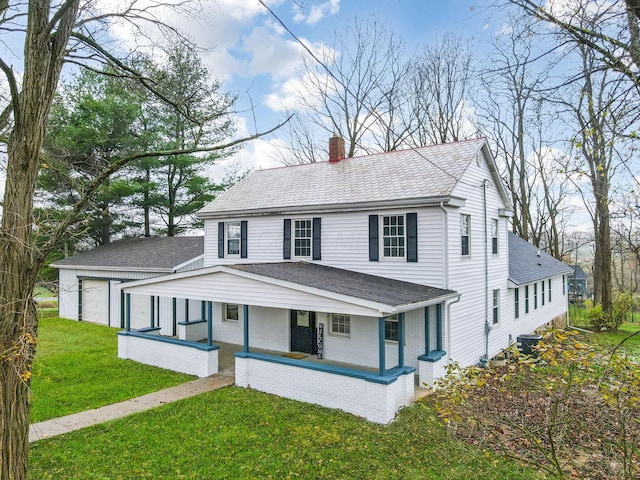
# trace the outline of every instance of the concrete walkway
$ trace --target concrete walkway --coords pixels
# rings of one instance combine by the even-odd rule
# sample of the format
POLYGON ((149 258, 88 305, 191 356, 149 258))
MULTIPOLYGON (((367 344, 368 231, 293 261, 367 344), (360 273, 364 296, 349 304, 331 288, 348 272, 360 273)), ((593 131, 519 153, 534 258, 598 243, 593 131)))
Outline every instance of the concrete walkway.
POLYGON ((234 383, 234 370, 224 370, 219 373, 209 377, 201 378, 179 385, 142 396, 103 407, 37 423, 30 425, 29 440, 31 442, 67 433, 93 425, 106 422, 157 407, 166 404, 214 390, 234 383))

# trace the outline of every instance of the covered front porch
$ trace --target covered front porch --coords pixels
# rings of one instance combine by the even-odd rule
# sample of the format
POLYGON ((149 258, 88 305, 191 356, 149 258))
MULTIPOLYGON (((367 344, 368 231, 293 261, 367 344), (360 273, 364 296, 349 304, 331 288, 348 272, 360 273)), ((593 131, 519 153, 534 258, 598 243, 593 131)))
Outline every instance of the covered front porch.
POLYGON ((445 361, 444 344, 446 303, 458 297, 454 292, 322 266, 298 263, 244 265, 208 268, 167 279, 157 279, 135 282, 125 287, 125 330, 119 335, 119 353, 121 357, 202 376, 216 373, 220 367, 220 345, 235 345, 235 384, 295 399, 341 409, 380 423, 392 421, 398 409, 413 402, 416 370, 426 379, 433 376, 434 367, 445 361), (187 340, 184 334, 172 336, 160 335, 160 328, 154 327, 132 330, 127 306, 129 294, 163 296, 168 294, 179 295, 187 289, 197 294, 202 303, 201 318, 193 322, 199 333, 187 340))

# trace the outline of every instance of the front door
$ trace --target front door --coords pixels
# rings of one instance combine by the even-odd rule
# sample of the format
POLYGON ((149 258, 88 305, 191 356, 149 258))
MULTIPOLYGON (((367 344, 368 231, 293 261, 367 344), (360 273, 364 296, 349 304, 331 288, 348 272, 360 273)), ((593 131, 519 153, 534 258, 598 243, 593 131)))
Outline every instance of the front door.
POLYGON ((303 310, 291 310, 291 352, 302 352, 312 354, 316 353, 316 325, 315 312, 303 310))

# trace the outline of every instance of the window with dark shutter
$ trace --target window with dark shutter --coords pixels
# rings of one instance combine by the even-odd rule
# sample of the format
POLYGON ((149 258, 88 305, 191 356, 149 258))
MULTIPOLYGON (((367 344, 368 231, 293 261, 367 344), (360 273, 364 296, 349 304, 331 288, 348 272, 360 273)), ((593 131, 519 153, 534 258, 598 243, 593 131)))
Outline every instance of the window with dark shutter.
POLYGON ((247 258, 247 238, 248 222, 246 221, 241 221, 241 232, 240 234, 241 238, 240 245, 241 243, 240 254, 241 258, 247 258))
POLYGON ((313 237, 312 258, 314 260, 321 260, 321 217, 314 217, 313 220, 312 233, 313 237))
POLYGON ((224 222, 218 222, 218 258, 224 258, 225 244, 225 226, 224 222))
POLYGON ((283 244, 283 259, 291 259, 291 219, 284 219, 283 244))
POLYGON ((406 213, 407 247, 407 262, 417 262, 418 260, 417 230, 417 213, 406 213))
POLYGON ((378 215, 369 215, 369 261, 379 261, 379 231, 378 222, 379 218, 378 215))

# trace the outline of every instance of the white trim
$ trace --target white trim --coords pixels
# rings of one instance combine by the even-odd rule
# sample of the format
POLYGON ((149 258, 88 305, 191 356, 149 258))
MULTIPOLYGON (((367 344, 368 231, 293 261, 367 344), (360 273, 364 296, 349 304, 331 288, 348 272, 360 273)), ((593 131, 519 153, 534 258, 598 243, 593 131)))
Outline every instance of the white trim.
POLYGON ((192 263, 194 263, 198 261, 199 260, 204 259, 204 254, 201 254, 174 267, 173 268, 174 272, 192 263))
MULTIPOLYGON (((122 287, 123 291, 130 293, 138 287, 188 278, 213 274, 223 272, 235 276, 289 289, 295 291, 307 293, 372 310, 371 315, 377 317, 407 311, 441 302, 454 297, 459 297, 458 292, 428 300, 399 306, 394 306, 350 296, 299 284, 239 270, 222 265, 218 265, 197 270, 179 273, 172 275, 128 282, 122 287)), ((281 308, 289 308, 285 306, 281 308)))
POLYGON ((436 206, 443 204, 450 207, 459 208, 464 207, 466 203, 466 199, 454 196, 439 196, 437 197, 430 197, 394 200, 374 202, 359 202, 347 204, 329 204, 298 206, 287 206, 259 209, 216 211, 209 212, 200 210, 196 215, 198 218, 209 219, 221 219, 245 217, 269 215, 277 214, 280 215, 301 215, 365 211, 395 208, 410 208, 436 206))
POLYGON ((173 268, 150 268, 140 267, 118 266, 101 266, 79 265, 51 264, 50 266, 58 269, 81 270, 91 270, 114 271, 141 272, 164 273, 173 273, 173 268))

